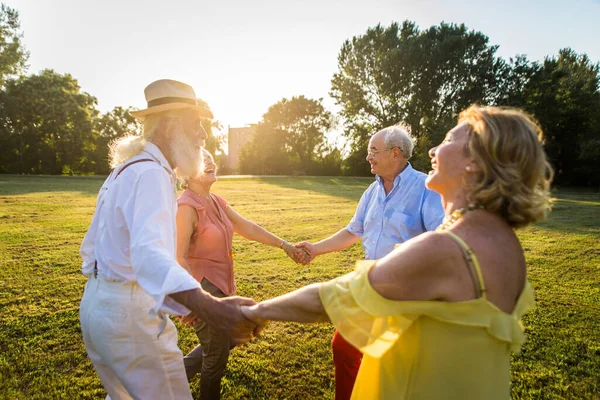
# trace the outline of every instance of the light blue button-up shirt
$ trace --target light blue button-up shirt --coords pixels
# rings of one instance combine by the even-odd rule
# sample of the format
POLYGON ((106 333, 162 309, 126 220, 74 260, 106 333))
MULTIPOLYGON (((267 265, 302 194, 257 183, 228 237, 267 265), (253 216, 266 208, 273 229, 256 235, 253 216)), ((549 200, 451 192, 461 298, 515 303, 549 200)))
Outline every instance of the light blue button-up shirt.
POLYGON ((394 185, 391 191, 386 195, 381 177, 376 174, 376 179, 363 194, 360 200, 355 214, 346 229, 352 234, 362 237, 362 244, 366 259, 377 260, 391 252, 396 244, 404 242, 426 231, 435 230, 442 222, 444 215, 440 195, 424 187, 427 175, 413 169, 410 163, 394 180, 394 185))

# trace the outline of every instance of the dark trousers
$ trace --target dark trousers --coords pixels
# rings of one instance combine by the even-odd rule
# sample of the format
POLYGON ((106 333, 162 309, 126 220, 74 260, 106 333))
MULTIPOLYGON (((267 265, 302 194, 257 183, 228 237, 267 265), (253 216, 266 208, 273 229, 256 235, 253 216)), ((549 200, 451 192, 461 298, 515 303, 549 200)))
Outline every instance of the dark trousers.
MULTIPOLYGON (((205 321, 201 321, 193 327, 201 343, 183 358, 188 381, 197 374, 201 373, 200 391, 201 399, 205 400, 220 399, 221 380, 225 370, 228 360, 229 352, 232 347, 228 338, 224 335, 219 333, 215 334, 210 327, 205 321)), ((201 283, 202 288, 213 296, 221 298, 227 296, 218 288, 206 279, 203 279, 201 283)))

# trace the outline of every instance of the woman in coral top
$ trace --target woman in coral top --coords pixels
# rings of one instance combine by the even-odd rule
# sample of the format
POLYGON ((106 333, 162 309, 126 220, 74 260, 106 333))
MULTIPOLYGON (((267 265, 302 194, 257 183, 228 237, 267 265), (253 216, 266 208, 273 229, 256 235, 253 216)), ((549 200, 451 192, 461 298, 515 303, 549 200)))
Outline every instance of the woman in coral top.
POLYGON ((360 261, 354 272, 325 283, 311 285, 280 297, 241 309, 247 317, 262 325, 269 320, 289 320, 301 322, 331 321, 345 339, 365 353, 352 394, 352 399, 510 399, 510 353, 523 343, 524 335, 520 320, 523 314, 534 306, 533 291, 527 280, 524 253, 514 230, 544 218, 549 205, 549 189, 552 173, 541 143, 541 133, 533 119, 519 111, 474 106, 461 113, 458 125, 448 132, 444 141, 430 151, 432 169, 425 184, 441 195, 446 218, 436 232, 428 232, 404 243, 379 261, 360 261))
MULTIPOLYGON (((210 192, 211 186, 217 181, 215 164, 211 154, 204 151, 204 165, 202 175, 186 181, 187 188, 178 199, 177 224, 177 254, 178 262, 191 273, 193 277, 199 281, 203 289, 217 297, 231 296, 236 290, 232 252, 232 239, 234 231, 247 239, 260 242, 267 245, 282 248, 290 258, 304 259, 304 252, 236 213, 223 198, 210 192)), ((189 316, 182 321, 193 326, 201 343, 187 355, 184 360, 188 380, 199 372, 201 373, 201 399, 220 399, 220 384, 227 362, 231 345, 226 335, 213 333, 208 325, 203 321, 195 320, 193 316, 189 316)))

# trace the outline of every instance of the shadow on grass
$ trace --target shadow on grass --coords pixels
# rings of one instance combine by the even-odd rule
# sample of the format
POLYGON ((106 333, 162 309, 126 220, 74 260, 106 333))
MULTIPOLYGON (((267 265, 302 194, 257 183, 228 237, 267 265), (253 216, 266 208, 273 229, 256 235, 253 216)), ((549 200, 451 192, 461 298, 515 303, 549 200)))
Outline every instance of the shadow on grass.
MULTIPOLYGON (((97 195, 99 189, 104 181, 105 176, 51 176, 37 175, 33 176, 19 175, 0 175, 0 195, 18 195, 34 193, 75 191, 93 195, 97 195)), ((272 185, 276 185, 284 188, 302 191, 310 191, 320 193, 325 195, 345 198, 358 202, 362 194, 370 184, 374 181, 374 177, 289 177, 285 176, 277 177, 258 177, 229 178, 223 177, 225 179, 233 179, 254 180, 272 185)))
MULTIPOLYGON (((536 224, 540 228, 570 233, 600 235, 600 193, 593 193, 583 190, 566 189, 555 193, 556 200, 547 220, 536 224)), ((368 186, 374 181, 374 177, 262 177, 258 176, 245 178, 231 178, 238 179, 251 180, 303 192, 312 192, 324 195, 342 198, 357 202, 368 186)), ((75 177, 63 176, 34 176, 0 175, 0 196, 50 192, 69 192, 75 191, 95 196, 104 180, 104 176, 75 177)))
POLYGON ((329 196, 340 197, 358 202, 361 196, 370 184, 374 181, 374 177, 257 177, 256 180, 272 185, 276 185, 288 189, 293 189, 301 191, 306 191, 315 192, 329 196))
POLYGON ((5 195, 17 195, 48 192, 70 192, 75 191, 96 196, 106 177, 104 176, 51 176, 37 175, 33 176, 19 175, 0 175, 0 196, 5 195))
MULTIPOLYGON (((547 220, 535 225, 540 228, 569 233, 600 236, 600 193, 591 192, 587 189, 564 188, 566 190, 553 193, 556 199, 547 220)), ((361 196, 368 186, 374 181, 373 177, 257 177, 258 181, 288 189, 303 191, 315 192, 329 196, 339 197, 358 202, 361 196)))
POLYGON ((553 207, 546 220, 535 225, 541 228, 567 233, 600 235, 600 194, 557 193, 553 207))

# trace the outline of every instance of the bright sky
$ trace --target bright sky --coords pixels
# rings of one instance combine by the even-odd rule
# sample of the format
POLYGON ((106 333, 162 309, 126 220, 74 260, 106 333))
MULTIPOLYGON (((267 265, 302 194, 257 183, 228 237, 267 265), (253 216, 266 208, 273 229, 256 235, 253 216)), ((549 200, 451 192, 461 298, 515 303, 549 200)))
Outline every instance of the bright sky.
POLYGON ((595 62, 600 61, 600 0, 499 0, 495 1, 397 0, 214 0, 129 1, 125 0, 0 0, 19 11, 25 45, 30 52, 29 73, 36 73, 45 68, 73 75, 85 91, 97 97, 100 111, 108 111, 118 105, 145 108, 144 87, 154 80, 165 78, 180 80, 193 85, 197 95, 207 101, 224 128, 258 122, 269 106, 283 98, 303 94, 308 97, 323 98, 327 108, 335 112, 334 102, 328 95, 331 77, 337 69, 337 55, 344 40, 363 34, 368 28, 380 23, 387 25, 394 21, 413 20, 422 30, 443 21, 462 23, 487 35, 492 43, 500 46, 498 54, 506 58, 519 54, 527 54, 530 59, 540 60, 566 46, 586 54, 595 62))

